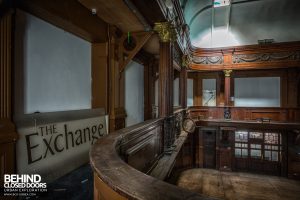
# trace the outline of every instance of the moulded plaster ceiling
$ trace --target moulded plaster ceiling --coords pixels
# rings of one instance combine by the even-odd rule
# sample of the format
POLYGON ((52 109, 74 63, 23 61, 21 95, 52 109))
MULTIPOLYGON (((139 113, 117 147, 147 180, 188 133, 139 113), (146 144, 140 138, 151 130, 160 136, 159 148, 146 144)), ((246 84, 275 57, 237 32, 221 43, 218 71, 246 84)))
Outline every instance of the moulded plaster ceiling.
POLYGON ((300 41, 300 0, 231 0, 231 5, 217 8, 213 8, 213 0, 181 0, 181 5, 184 11, 186 22, 190 28, 190 37, 192 45, 197 47, 206 48, 222 47, 257 44, 259 40, 270 39, 274 39, 274 42, 279 42, 300 41))

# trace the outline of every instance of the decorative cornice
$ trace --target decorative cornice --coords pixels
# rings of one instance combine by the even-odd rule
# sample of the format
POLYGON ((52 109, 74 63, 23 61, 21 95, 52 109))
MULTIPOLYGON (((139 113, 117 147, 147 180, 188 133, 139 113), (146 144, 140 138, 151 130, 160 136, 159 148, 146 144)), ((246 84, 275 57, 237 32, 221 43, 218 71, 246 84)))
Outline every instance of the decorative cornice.
POLYGON ((233 70, 223 70, 225 77, 230 77, 233 70))
POLYGON ((176 30, 174 26, 171 22, 157 22, 159 23, 155 23, 154 28, 154 32, 155 30, 158 34, 161 41, 162 42, 173 42, 177 40, 177 34, 176 30))
POLYGON ((212 65, 219 64, 223 64, 223 56, 219 55, 221 56, 193 56, 192 61, 193 63, 197 64, 212 65))
POLYGON ((233 63, 237 63, 235 64, 242 63, 261 62, 281 61, 295 61, 300 60, 300 51, 295 51, 293 52, 286 52, 268 53, 250 54, 241 54, 233 55, 233 60, 232 58, 233 63))

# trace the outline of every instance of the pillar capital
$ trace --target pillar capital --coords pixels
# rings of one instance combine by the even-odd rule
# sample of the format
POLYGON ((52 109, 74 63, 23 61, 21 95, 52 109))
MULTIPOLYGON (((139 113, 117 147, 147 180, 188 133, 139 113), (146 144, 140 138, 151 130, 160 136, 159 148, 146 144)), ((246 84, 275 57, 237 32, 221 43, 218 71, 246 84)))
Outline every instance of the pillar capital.
POLYGON ((187 55, 183 55, 182 58, 182 65, 185 69, 189 67, 190 61, 189 56, 187 55))
POLYGON ((176 41, 177 37, 177 33, 174 26, 171 22, 156 22, 154 26, 154 31, 158 33, 159 37, 161 42, 172 42, 176 41))
POLYGON ((230 77, 233 70, 223 70, 225 77, 230 77))

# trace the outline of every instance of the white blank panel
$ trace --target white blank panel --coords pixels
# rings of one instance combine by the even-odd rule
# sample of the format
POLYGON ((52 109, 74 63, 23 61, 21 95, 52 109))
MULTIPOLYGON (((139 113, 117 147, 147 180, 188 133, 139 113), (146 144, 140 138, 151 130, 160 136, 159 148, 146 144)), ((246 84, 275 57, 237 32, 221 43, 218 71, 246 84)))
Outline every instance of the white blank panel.
POLYGON ((16 90, 22 90, 23 94, 19 97, 25 100, 21 103, 24 110, 15 112, 22 112, 26 114, 36 112, 48 112, 87 109, 91 108, 91 44, 84 40, 29 14, 18 10, 17 17, 18 23, 16 29, 17 34, 19 38, 16 39, 16 46, 20 48, 16 52, 16 62, 23 71, 23 83, 19 83, 19 88, 16 90), (21 85, 25 88, 20 89, 21 85))
POLYGON ((193 106, 193 79, 187 79, 187 106, 193 106))
POLYGON ((235 106, 246 107, 280 107, 280 77, 255 77, 251 78, 234 78, 235 96, 235 106))
POLYGON ((141 122, 144 121, 144 66, 136 62, 132 61, 126 66, 125 73, 125 107, 127 116, 126 121, 126 126, 130 126, 141 122))

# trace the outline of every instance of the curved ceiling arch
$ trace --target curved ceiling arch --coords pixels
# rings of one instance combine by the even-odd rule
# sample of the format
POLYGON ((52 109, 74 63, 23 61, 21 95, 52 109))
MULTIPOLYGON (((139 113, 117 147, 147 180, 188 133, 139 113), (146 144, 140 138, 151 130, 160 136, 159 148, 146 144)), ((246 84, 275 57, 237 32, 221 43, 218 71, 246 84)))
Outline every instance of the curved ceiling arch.
POLYGON ((225 6, 228 8, 213 8, 213 0, 182 0, 182 5, 184 9, 184 15, 187 23, 189 24, 191 41, 192 45, 205 48, 216 47, 222 47, 240 45, 257 44, 257 40, 270 39, 274 39, 275 42, 279 42, 300 41, 300 19, 300 14, 299 10, 300 6, 300 0, 232 0, 230 6, 225 6), (208 16, 210 12, 212 16, 208 16), (226 34, 227 36, 222 39, 226 34), (221 40, 226 41, 225 43, 221 40))

